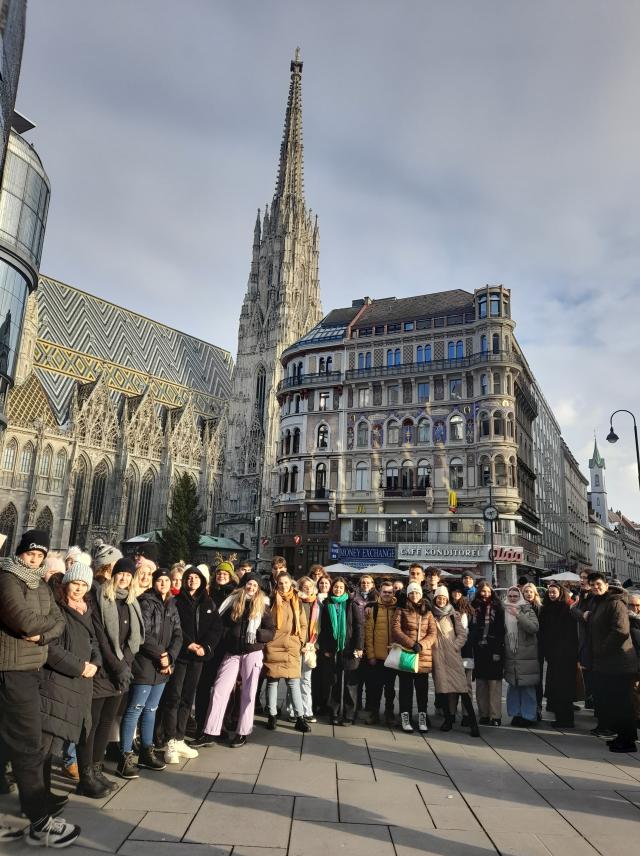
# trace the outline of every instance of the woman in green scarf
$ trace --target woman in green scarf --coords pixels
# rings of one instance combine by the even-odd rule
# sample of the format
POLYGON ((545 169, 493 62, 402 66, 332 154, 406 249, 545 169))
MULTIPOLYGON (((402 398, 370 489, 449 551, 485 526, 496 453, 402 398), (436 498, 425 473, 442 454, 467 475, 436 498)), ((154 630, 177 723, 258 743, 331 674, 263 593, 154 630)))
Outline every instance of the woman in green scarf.
POLYGON ((364 630, 360 611, 349 596, 344 578, 337 577, 332 581, 331 592, 325 601, 321 616, 319 639, 320 664, 325 676, 326 686, 330 688, 329 707, 332 725, 351 725, 355 719, 357 675, 356 671, 361 661, 364 644, 364 630))

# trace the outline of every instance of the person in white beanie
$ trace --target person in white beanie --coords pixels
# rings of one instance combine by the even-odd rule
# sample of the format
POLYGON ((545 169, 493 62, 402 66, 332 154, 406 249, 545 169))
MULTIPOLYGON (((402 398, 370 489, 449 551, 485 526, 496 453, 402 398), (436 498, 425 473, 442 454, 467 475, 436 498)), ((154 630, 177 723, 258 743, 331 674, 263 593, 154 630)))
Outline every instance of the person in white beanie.
POLYGON ((204 576, 208 586, 209 585, 210 579, 210 573, 209 568, 206 564, 202 563, 196 566, 198 571, 204 576))

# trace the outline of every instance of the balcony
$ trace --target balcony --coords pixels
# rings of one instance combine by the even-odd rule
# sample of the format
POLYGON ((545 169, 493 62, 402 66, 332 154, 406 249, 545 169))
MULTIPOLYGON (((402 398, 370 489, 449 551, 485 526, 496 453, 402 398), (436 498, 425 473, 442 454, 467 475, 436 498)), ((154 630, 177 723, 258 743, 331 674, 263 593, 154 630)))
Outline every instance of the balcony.
POLYGON ((388 489, 384 488, 384 498, 401 498, 422 497, 426 497, 425 489, 388 489))
POLYGON ((341 383, 342 375, 340 371, 332 371, 319 373, 295 375, 282 379, 279 383, 277 389, 277 394, 286 390, 300 387, 325 385, 329 386, 341 383))
MULTIPOLYGON (((343 539, 341 543, 360 543, 372 545, 386 543, 407 543, 481 545, 489 543, 490 537, 488 533, 480 532, 426 532, 401 530, 393 532, 375 533, 362 532, 353 530, 348 533, 348 540, 343 539)), ((496 542, 502 546, 509 546, 519 544, 519 535, 495 533, 494 537, 496 542)))
POLYGON ((446 359, 417 363, 406 363, 399 365, 374 367, 350 370, 345 373, 345 380, 355 381, 375 377, 410 375, 424 375, 446 370, 464 369, 488 363, 512 362, 521 363, 515 352, 500 351, 498 352, 483 352, 460 358, 446 359))

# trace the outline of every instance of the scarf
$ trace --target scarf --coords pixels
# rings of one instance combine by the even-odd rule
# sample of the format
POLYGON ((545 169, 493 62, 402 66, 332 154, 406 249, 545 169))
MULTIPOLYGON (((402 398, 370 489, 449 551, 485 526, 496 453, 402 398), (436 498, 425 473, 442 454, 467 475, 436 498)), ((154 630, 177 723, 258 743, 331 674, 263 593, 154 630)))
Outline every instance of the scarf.
POLYGON ((306 597, 300 593, 299 599, 305 603, 310 604, 308 628, 308 643, 316 643, 318 636, 318 623, 320 608, 320 602, 317 595, 313 595, 306 597))
POLYGON ((170 589, 170 594, 174 597, 175 597, 180 593, 181 589, 182 588, 174 588, 173 585, 170 589))
MULTIPOLYGON (((505 624, 507 644, 510 650, 515 654, 518 649, 518 614, 512 615, 508 606, 516 606, 519 614, 523 605, 527 604, 518 588, 520 596, 518 601, 514 603, 507 601, 505 607, 505 624)), ((507 597, 511 590, 517 589, 513 587, 507 591, 507 597)))
MULTIPOLYGON (((262 615, 252 618, 248 618, 247 631, 245 636, 245 640, 248 645, 252 645, 256 644, 256 635, 262 621, 262 615)), ((236 590, 223 601, 218 610, 219 614, 222 615, 232 607, 240 592, 236 590)), ((251 602, 249 601, 244 609, 250 608, 251 602)), ((270 602, 265 597, 266 603, 270 602)))
MULTIPOLYGON (((120 636, 118 608, 115 602, 107 599, 102 593, 99 597, 100 610, 102 623, 116 655, 119 660, 123 659, 124 655, 120 647, 120 636)), ((135 599, 132 603, 128 604, 130 633, 127 642, 127 646, 133 655, 137 654, 144 640, 144 627, 139 602, 135 599)), ((129 591, 125 589, 116 589, 116 600, 124 600, 128 597, 129 591)))
POLYGON ((337 596, 330 595, 327 606, 331 624, 333 637, 336 643, 336 650, 339 652, 343 651, 346 643, 346 603, 349 597, 346 591, 343 595, 337 596))
POLYGON ((4 560, 3 564, 4 570, 11 573, 25 583, 29 589, 37 589, 45 574, 44 561, 39 568, 32 568, 22 561, 17 555, 4 560))
POLYGON ((483 624, 482 638, 479 644, 483 645, 487 645, 487 641, 489 634, 491 623, 495 618, 495 609, 492 600, 485 601, 481 601, 478 607, 483 624))
POLYGON ((433 614, 436 619, 439 619, 450 615, 454 611, 452 606, 449 602, 444 608, 437 607, 434 602, 431 608, 433 614))
POLYGON ((276 593, 274 606, 272 608, 272 615, 274 619, 276 630, 281 629, 284 618, 283 612, 285 603, 289 603, 293 614, 293 628, 292 635, 300 637, 300 623, 298 598, 293 588, 285 594, 276 593))

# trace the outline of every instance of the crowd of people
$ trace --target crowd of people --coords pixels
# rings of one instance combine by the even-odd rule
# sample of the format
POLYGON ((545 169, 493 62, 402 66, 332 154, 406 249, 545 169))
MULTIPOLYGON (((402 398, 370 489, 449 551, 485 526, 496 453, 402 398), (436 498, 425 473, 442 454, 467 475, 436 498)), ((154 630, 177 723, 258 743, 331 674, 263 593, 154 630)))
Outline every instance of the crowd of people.
POLYGON ((440 731, 452 731, 461 706, 460 725, 479 738, 481 725, 501 726, 503 681, 507 683, 506 708, 512 727, 534 727, 542 717, 543 699, 557 729, 571 729, 578 700, 595 713, 594 734, 607 737, 611 752, 635 752, 640 706, 640 598, 599 573, 582 573, 579 591, 573 592, 557 581, 547 582, 543 592, 524 578, 501 598, 488 581, 467 574, 445 585, 438 568, 411 565, 406 582, 364 574, 354 583, 315 564, 304 577, 293 579, 282 557, 273 557, 270 574, 262 576, 248 563, 219 562, 211 575, 207 565, 158 567, 154 544, 144 544, 136 558, 125 558, 117 548, 100 542, 90 555, 74 547, 64 556, 50 553, 46 531, 25 531, 14 556, 0 562, 0 793, 16 788, 27 828, 0 827, 0 841, 25 839, 29 845, 63 848, 77 840, 79 827, 60 818, 69 796, 52 791, 52 769, 76 783, 76 793, 101 800, 118 786, 105 772, 105 758, 116 760, 115 774, 124 779, 137 778, 141 767, 158 773, 220 740, 237 749, 249 740, 256 714, 263 714, 265 728, 275 730, 283 717, 304 735, 321 716, 335 726, 349 726, 357 720, 423 733, 429 732, 429 674, 440 731))

